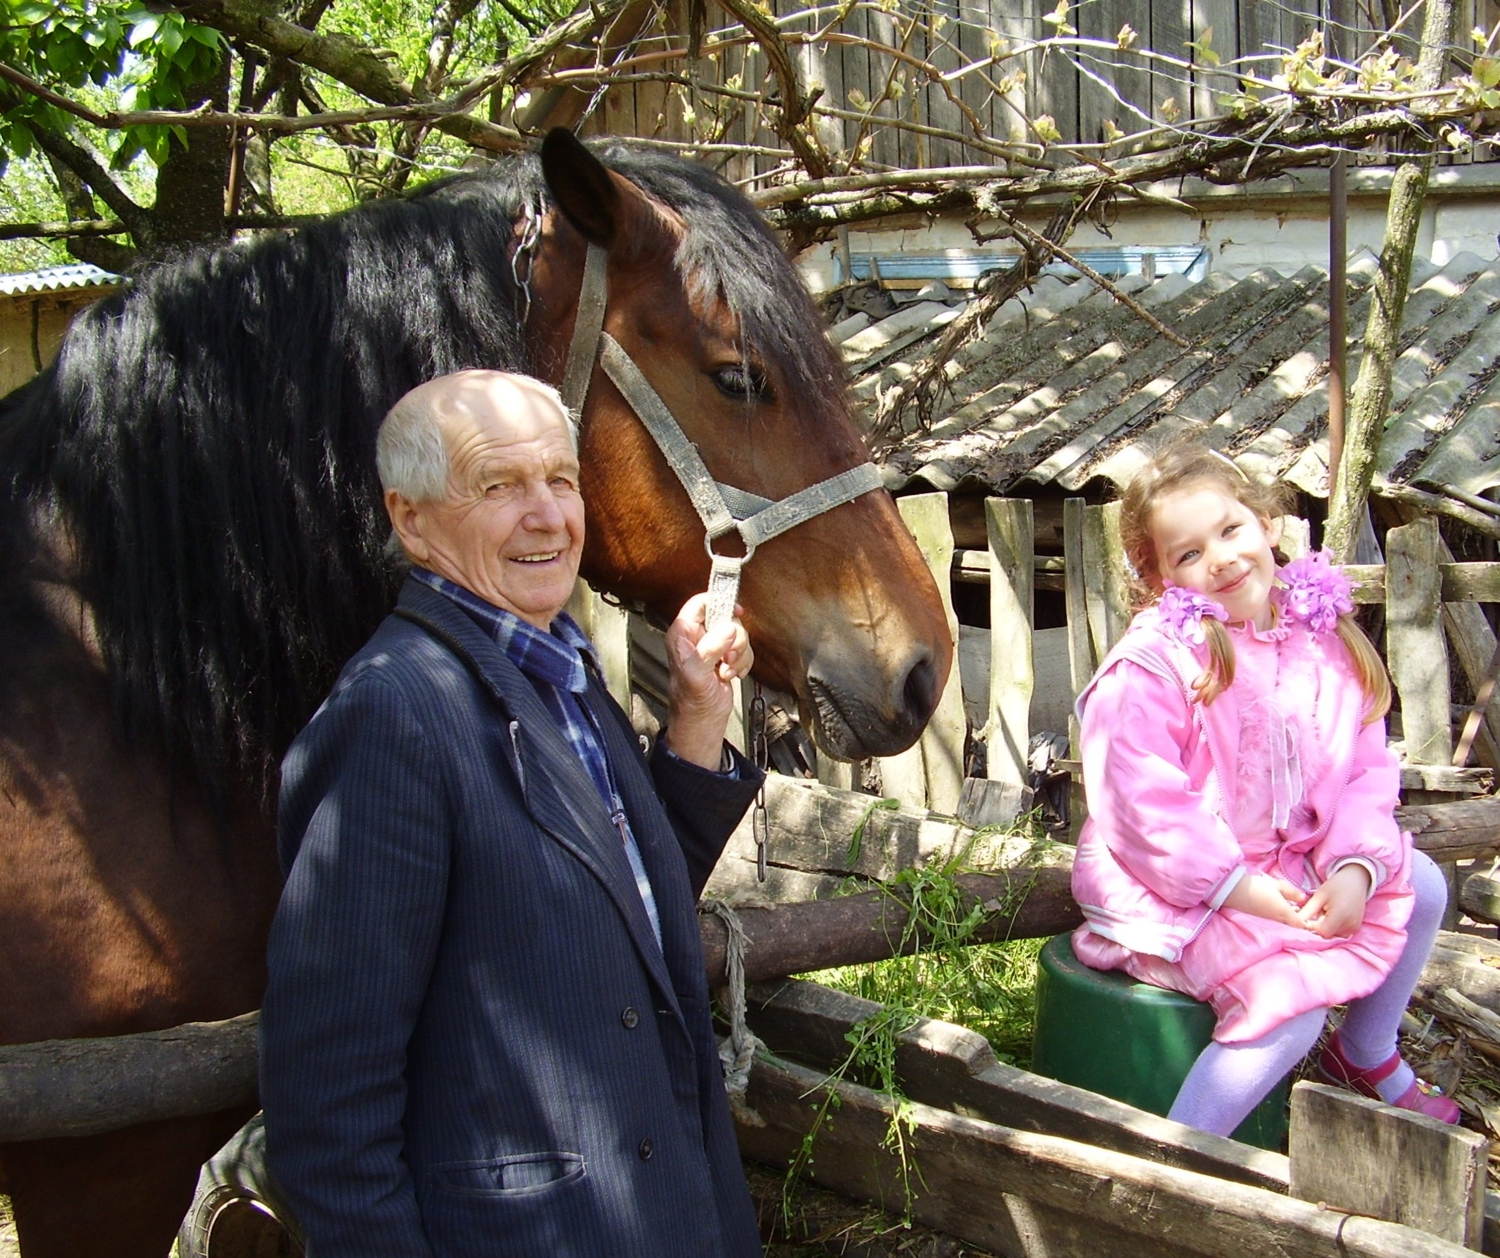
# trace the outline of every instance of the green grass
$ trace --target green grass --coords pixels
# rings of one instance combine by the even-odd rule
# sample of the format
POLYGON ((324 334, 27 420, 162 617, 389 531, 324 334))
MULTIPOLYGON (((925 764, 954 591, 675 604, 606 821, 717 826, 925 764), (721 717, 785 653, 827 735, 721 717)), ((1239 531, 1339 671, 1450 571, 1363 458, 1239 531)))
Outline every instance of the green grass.
MULTIPOLYGON (((1029 839, 1032 858, 1046 851, 1051 842, 1030 817, 1023 817, 1008 831, 984 829, 973 834, 964 852, 944 864, 903 871, 895 880, 896 889, 914 904, 906 934, 919 930, 932 941, 923 953, 873 963, 822 970, 804 977, 881 1004, 914 1017, 932 1018, 965 1026, 985 1036, 1001 1060, 1022 1067, 1030 1066, 1038 954, 1045 939, 975 944, 970 941, 986 919, 986 911, 970 901, 957 883, 959 873, 984 870, 1003 851, 999 862, 1014 871, 1025 866, 1027 858, 1016 861, 1014 838, 1029 839)), ((1013 914, 1029 888, 1022 884, 1011 894, 1012 903, 995 906, 994 916, 1013 914)))
POLYGON ((1034 1021, 1037 956, 1045 940, 1040 939, 947 948, 937 952, 821 971, 804 976, 812 981, 917 1015, 962 1025, 985 1036, 1001 1060, 1024 1068, 1030 1065, 1034 1021))

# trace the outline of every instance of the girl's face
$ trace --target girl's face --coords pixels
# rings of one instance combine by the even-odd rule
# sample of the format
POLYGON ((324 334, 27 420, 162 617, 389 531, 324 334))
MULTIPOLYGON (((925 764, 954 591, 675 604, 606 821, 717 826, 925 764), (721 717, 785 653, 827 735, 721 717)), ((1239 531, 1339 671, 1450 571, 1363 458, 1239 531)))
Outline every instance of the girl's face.
POLYGON ((1196 482, 1159 498, 1151 514, 1151 536, 1161 579, 1211 597, 1225 608, 1231 622, 1249 621, 1260 630, 1271 628, 1272 616, 1269 598, 1274 583, 1275 561, 1271 552, 1280 539, 1280 523, 1257 515, 1213 482, 1196 482))

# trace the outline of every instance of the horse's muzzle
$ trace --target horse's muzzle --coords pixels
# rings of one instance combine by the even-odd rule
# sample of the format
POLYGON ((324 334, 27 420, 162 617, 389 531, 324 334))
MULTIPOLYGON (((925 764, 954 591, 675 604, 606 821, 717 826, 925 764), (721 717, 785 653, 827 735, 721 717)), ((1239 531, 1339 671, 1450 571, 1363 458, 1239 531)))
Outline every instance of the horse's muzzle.
POLYGON ((814 661, 807 671, 806 705, 811 709, 813 734, 820 748, 835 757, 850 760, 893 755, 905 750, 917 740, 937 706, 943 682, 931 648, 918 644, 892 671, 871 670, 867 662, 863 667, 840 669, 835 661, 814 661))

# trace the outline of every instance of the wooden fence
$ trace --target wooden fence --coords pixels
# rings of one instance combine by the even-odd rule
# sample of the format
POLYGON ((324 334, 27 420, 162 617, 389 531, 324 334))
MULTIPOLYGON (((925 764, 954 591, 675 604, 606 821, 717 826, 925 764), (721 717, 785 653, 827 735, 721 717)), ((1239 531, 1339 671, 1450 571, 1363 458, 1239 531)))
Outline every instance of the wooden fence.
MULTIPOLYGON (((793 0, 770 0, 761 7, 785 34, 814 36, 791 47, 824 144, 834 153, 858 149, 877 166, 903 169, 1006 163, 994 145, 1038 139, 1030 122, 1050 117, 1063 144, 1096 144, 1109 135, 1223 115, 1224 95, 1238 91, 1237 67, 1267 79, 1280 71, 1281 58, 1314 32, 1328 27, 1332 0, 1190 0, 1091 0, 1071 5, 1064 19, 1095 45, 1017 51, 1058 32, 1056 0, 861 0, 836 6, 793 0), (1119 48, 1118 35, 1128 25, 1139 36, 1132 49, 1119 48), (1162 58, 1194 63, 1192 71, 1162 58)), ((704 6, 710 52, 691 61, 686 57, 689 4, 667 0, 657 21, 645 24, 618 55, 646 70, 665 67, 671 75, 629 75, 589 104, 588 131, 653 138, 708 141, 730 178, 749 179, 776 170, 791 155, 744 90, 772 80, 766 56, 717 3, 704 6)), ((1367 53, 1378 29, 1368 6, 1345 4, 1340 48, 1345 58, 1367 53)), ((1458 0, 1457 32, 1495 25, 1495 0, 1458 0)), ((1490 146, 1481 144, 1474 153, 1446 153, 1444 161, 1488 160, 1490 146)), ((1398 37, 1402 54, 1416 57, 1410 22, 1398 37)), ((1470 48, 1460 38, 1460 62, 1470 48)))

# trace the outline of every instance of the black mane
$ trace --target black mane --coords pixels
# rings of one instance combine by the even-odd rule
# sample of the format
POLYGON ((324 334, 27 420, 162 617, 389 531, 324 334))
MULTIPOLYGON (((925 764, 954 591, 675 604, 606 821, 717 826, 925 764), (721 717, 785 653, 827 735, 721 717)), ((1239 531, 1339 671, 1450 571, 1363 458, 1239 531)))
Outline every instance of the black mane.
MULTIPOLYGON (((186 255, 164 264, 77 318, 52 369, 0 403, 0 455, 15 490, 0 521, 12 579, 23 571, 30 515, 55 508, 74 548, 80 592, 92 604, 119 711, 130 734, 159 736, 215 783, 236 769, 267 775, 351 654, 390 607, 396 579, 381 554, 387 531, 373 459, 374 434, 386 410, 406 390, 437 375, 472 367, 527 370, 509 261, 511 225, 523 206, 548 204, 538 159, 528 156, 442 181, 403 199, 347 211, 291 235, 186 255)), ((678 264, 696 285, 719 290, 742 318, 748 348, 773 358, 817 396, 839 387, 838 364, 823 339, 806 335, 816 323, 810 301, 779 255, 775 239, 748 203, 713 173, 676 159, 608 143, 594 148, 599 158, 681 213, 691 227, 678 264)))

